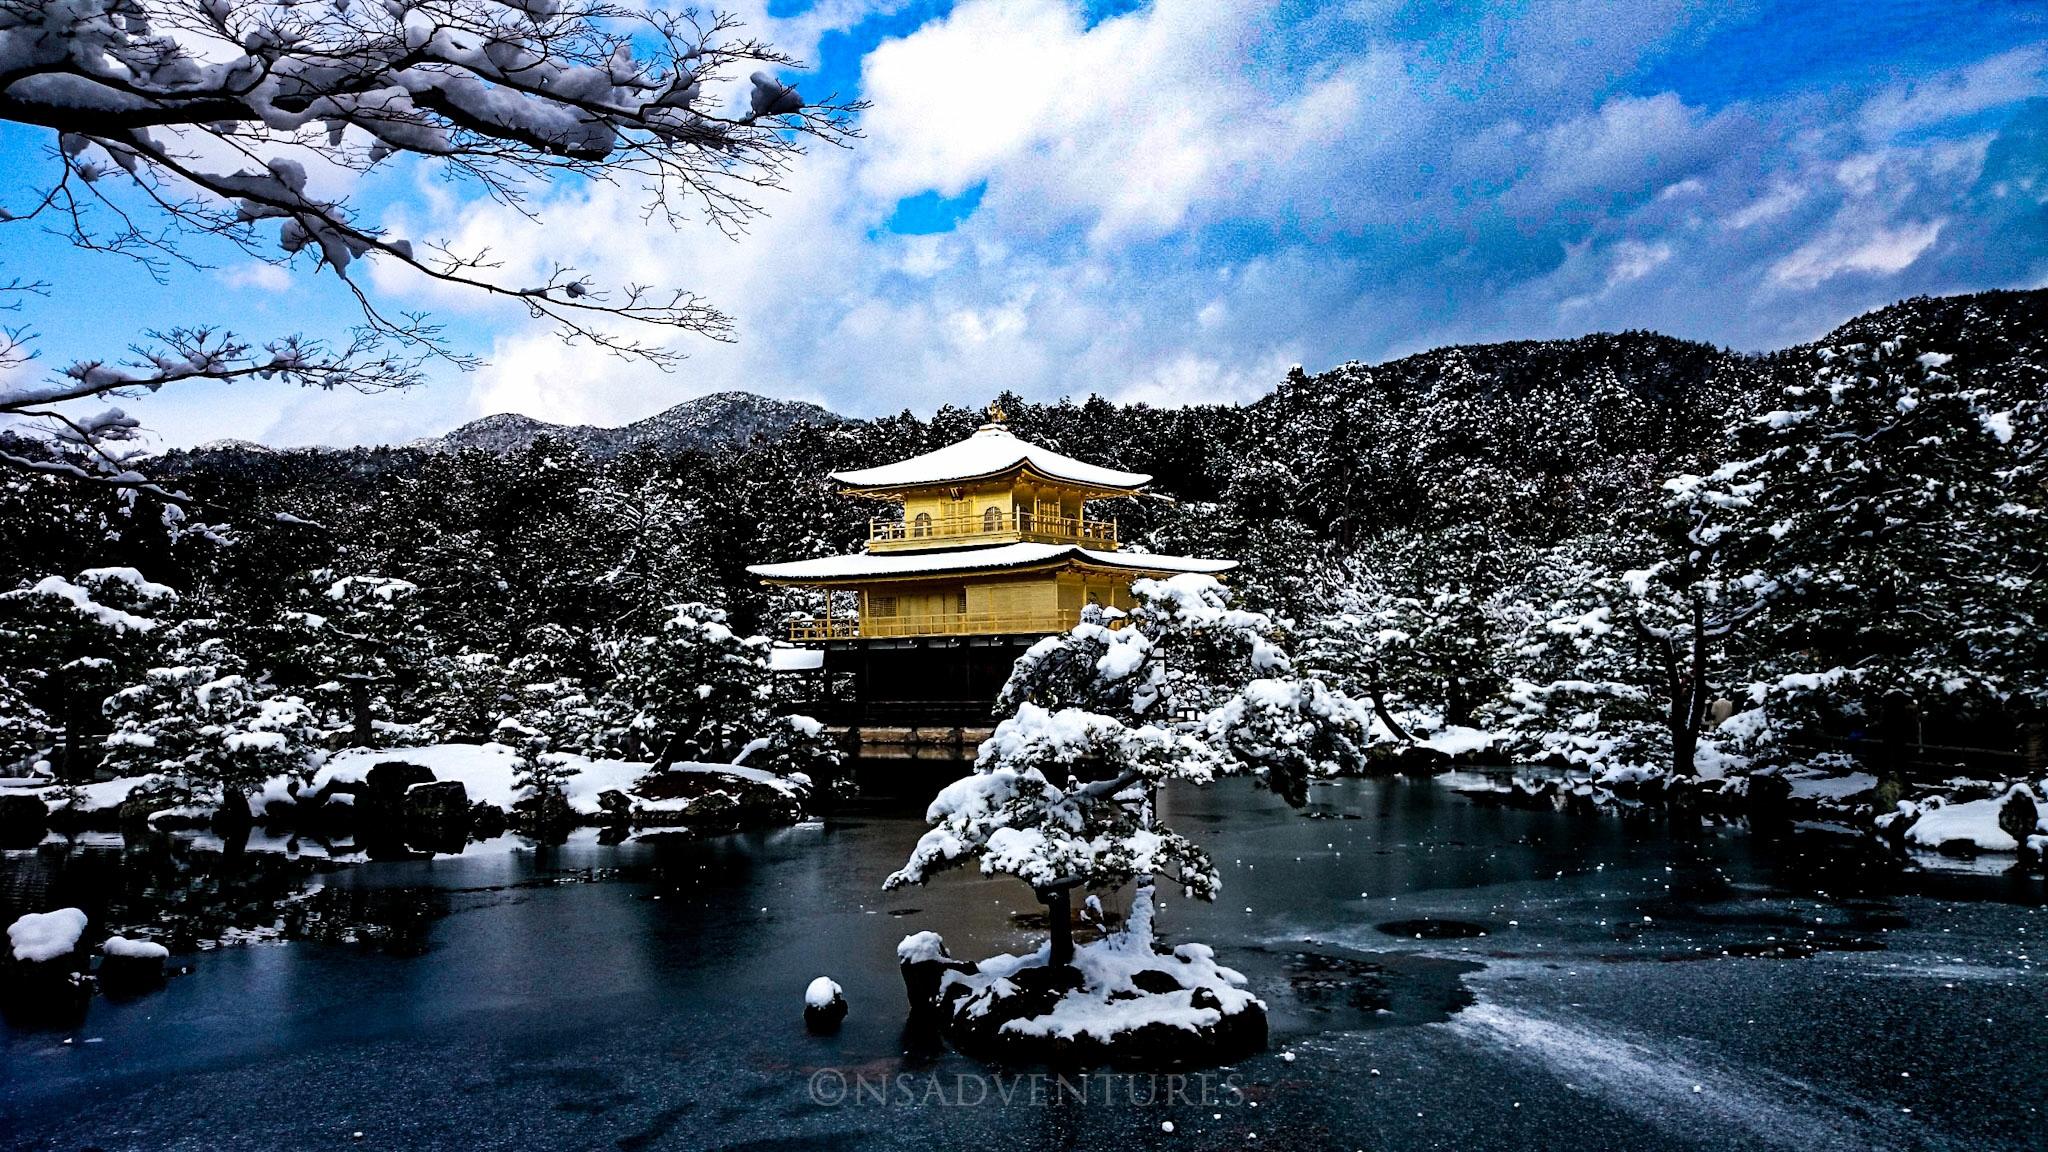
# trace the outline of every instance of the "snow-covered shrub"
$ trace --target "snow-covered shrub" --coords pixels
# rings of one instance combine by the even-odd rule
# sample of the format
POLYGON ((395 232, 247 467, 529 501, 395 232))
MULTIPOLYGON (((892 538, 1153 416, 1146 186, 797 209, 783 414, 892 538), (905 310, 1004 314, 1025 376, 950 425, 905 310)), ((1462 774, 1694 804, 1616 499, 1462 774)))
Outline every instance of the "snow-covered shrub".
POLYGON ((499 721, 518 709, 520 702, 512 670, 490 652, 430 656, 421 667, 425 685, 422 702, 428 711, 420 725, 437 740, 486 740, 496 729, 499 721))
POLYGON ((693 603, 674 606, 654 634, 630 638, 618 646, 618 673, 595 706, 605 728, 624 734, 662 764, 683 761, 730 763, 768 725, 771 692, 767 653, 771 644, 764 636, 742 637, 729 628, 724 610, 693 603))
POLYGON ((245 803, 247 796, 275 777, 306 777, 323 759, 315 717, 299 697, 279 695, 242 674, 223 674, 220 664, 194 664, 149 669, 142 683, 120 690, 106 701, 105 709, 115 728, 106 738, 107 760, 120 776, 166 775, 213 796, 229 810, 245 803))
MULTIPOLYGON (((155 654, 158 639, 166 630, 165 613, 176 610, 181 598, 168 586, 147 580, 133 567, 88 568, 73 579, 52 575, 0 596, 0 672, 0 767, 33 763, 52 753, 61 732, 75 754, 83 749, 90 734, 104 730, 92 725, 100 699, 143 669, 155 654)), ((97 761, 96 748, 92 756, 70 766, 74 773, 87 773, 97 761)))
POLYGON ((1000 701, 1011 713, 983 745, 974 773, 944 788, 926 812, 932 826, 886 887, 922 882, 939 869, 976 860, 984 874, 1013 875, 1039 888, 1073 885, 1111 890, 1135 879, 1148 909, 1153 875, 1165 876, 1192 895, 1213 899, 1221 880, 1206 853, 1155 820, 1152 796, 1167 780, 1207 783, 1222 773, 1249 773, 1294 803, 1300 803, 1309 777, 1362 762, 1366 709, 1315 680, 1298 680, 1271 618, 1233 606, 1229 592, 1210 576, 1184 575, 1166 581, 1138 580, 1130 614, 1091 609, 1071 632, 1041 640, 1019 659, 1000 701))
POLYGON ((797 775, 820 776, 836 770, 844 760, 844 754, 837 742, 826 732, 823 724, 811 717, 799 715, 784 715, 768 720, 768 733, 750 742, 735 759, 735 763, 785 776, 797 775))

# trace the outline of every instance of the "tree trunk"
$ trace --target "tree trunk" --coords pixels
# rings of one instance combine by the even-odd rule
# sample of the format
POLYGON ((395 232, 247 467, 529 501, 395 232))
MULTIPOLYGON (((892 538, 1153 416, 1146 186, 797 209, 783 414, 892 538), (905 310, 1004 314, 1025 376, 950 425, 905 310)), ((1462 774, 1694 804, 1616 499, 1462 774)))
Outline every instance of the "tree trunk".
POLYGON ((1908 761, 1905 750, 1908 742, 1908 734, 1913 722, 1914 700, 1903 691, 1887 692, 1880 703, 1877 730, 1879 748, 1876 763, 1878 778, 1903 780, 1908 761))
POLYGON ((64 735, 63 749, 57 775, 60 780, 71 782, 79 781, 85 774, 81 763, 82 757, 79 747, 79 732, 80 720, 77 699, 78 694, 67 686, 64 693, 63 715, 64 735))
POLYGON ((352 739, 354 746, 367 748, 373 746, 373 737, 369 685, 367 681, 355 680, 349 683, 351 703, 354 718, 352 739))
POLYGON ((1468 726, 1471 716, 1471 705, 1464 690, 1464 680, 1454 673, 1448 678, 1444 721, 1447 726, 1468 726))
POLYGON ((1050 967, 1057 969, 1072 967, 1074 956, 1071 921, 1071 889, 1065 886, 1040 891, 1039 896, 1046 906, 1050 931, 1050 967))
POLYGON ((2029 776, 2037 776, 2048 768, 2048 716, 2038 711, 2031 711, 2023 715, 2019 728, 2019 748, 2029 776))
POLYGON ((1387 728, 1392 735, 1406 743, 1414 743, 1414 737, 1403 728, 1394 718, 1384 704, 1384 693, 1375 685, 1370 692, 1370 697, 1375 714, 1387 728))

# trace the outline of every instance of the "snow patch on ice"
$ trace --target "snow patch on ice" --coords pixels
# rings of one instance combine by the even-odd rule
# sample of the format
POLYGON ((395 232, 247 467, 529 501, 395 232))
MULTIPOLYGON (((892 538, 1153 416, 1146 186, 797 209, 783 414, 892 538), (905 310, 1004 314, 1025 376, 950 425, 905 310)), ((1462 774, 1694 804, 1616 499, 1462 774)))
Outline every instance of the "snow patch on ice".
POLYGON ((1987 852, 2015 852, 2019 843, 1998 825, 2000 798, 1988 798, 1969 802, 1942 805, 1922 812, 1906 833, 1907 842, 1920 847, 1937 848, 1948 841, 1963 840, 1974 843, 1979 850, 1987 852))

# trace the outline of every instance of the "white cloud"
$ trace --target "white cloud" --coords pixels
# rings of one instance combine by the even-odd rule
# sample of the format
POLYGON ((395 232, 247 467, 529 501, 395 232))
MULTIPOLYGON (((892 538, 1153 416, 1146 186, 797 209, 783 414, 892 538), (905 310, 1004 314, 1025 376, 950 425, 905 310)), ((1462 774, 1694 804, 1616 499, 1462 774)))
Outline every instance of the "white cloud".
POLYGON ((2012 49, 1957 70, 1922 79, 1888 85, 1866 102, 1858 117, 1864 135, 1874 141, 1886 141, 1898 135, 2015 103, 2040 93, 2048 79, 2048 50, 2037 44, 2012 49))
POLYGON ((1610 288, 1640 280, 1671 259, 1673 248, 1667 243, 1650 244, 1631 239, 1622 241, 1614 247, 1606 285, 1610 288))
POLYGON ((1807 188, 1791 183, 1778 183, 1761 196, 1756 197, 1724 219, 1724 226, 1734 230, 1746 229, 1758 223, 1776 218, 1788 212, 1807 198, 1807 188))
POLYGON ((1937 219, 1899 225, 1864 228, 1849 226, 1829 232, 1803 245, 1770 268, 1771 281, 1799 289, 1810 289, 1827 280, 1846 273, 1894 274, 1912 265, 1936 241, 1946 220, 1937 219))
POLYGON ((221 282, 231 288, 253 287, 266 292, 279 293, 288 291, 293 285, 293 276, 291 270, 285 267, 252 259, 221 270, 217 275, 221 282))
MULTIPOLYGON (((1567 335, 1598 328, 1647 327, 1755 348, 1806 338, 1855 310, 1923 284, 1960 244, 1987 137, 1869 141, 1861 124, 1914 121, 2026 88, 2019 58, 1929 79, 1863 115, 1855 97, 1802 94, 1710 110, 1671 93, 1615 96, 1616 84, 1681 18, 1676 0, 1602 7, 1534 0, 1481 51, 1397 38, 1370 9, 1315 15, 1312 28, 1285 25, 1262 3, 1167 0, 1089 28, 1064 0, 966 0, 947 17, 880 46, 862 62, 865 140, 803 157, 745 237, 644 224, 634 187, 568 187, 535 202, 542 223, 397 170, 408 185, 386 222, 416 240, 440 237, 498 254, 505 283, 533 283, 556 260, 599 278, 696 289, 735 317, 735 344, 678 338, 690 358, 668 376, 558 339, 516 307, 438 288, 373 260, 371 280, 389 303, 422 306, 481 334, 491 365, 415 401, 285 399, 235 415, 236 435, 408 437, 499 410, 570 423, 618 424, 726 387, 818 400, 853 415, 985 400, 1006 387, 1040 400, 1092 392, 1155 404, 1254 397, 1297 361, 1316 366, 1459 341, 1567 335), (899 199, 928 191, 954 197, 985 183, 980 206, 950 233, 897 237, 885 229, 899 199)), ((748 15, 775 42, 814 59, 820 35, 879 9, 831 0, 786 21, 748 15)))

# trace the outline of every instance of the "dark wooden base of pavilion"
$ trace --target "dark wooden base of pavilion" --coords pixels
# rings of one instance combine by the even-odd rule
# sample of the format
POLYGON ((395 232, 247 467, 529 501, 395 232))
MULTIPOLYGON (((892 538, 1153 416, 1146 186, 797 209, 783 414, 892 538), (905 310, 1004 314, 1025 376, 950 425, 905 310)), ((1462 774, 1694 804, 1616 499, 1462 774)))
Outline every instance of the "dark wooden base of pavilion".
POLYGON ((822 670, 805 675, 817 681, 810 702, 814 715, 830 724, 856 726, 947 727, 991 725, 994 705, 1018 657, 1040 638, 1036 635, 969 635, 837 640, 825 643, 822 670))

